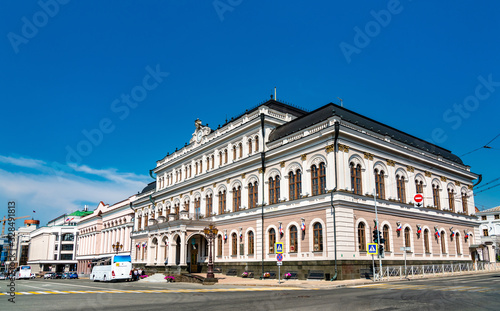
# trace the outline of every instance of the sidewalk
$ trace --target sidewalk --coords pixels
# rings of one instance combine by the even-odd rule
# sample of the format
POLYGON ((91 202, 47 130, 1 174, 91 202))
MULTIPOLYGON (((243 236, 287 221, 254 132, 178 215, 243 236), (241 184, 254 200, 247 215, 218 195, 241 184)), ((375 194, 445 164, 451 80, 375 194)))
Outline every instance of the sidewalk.
MULTIPOLYGON (((285 287, 316 288, 324 289, 369 284, 375 283, 369 279, 338 280, 334 281, 312 280, 281 280, 280 285, 278 279, 265 279, 261 280, 258 278, 245 278, 234 276, 228 276, 221 274, 215 274, 215 276, 218 280, 218 284, 223 285, 248 286, 262 286, 285 287)), ((207 275, 201 273, 199 274, 194 274, 204 277, 207 275)))

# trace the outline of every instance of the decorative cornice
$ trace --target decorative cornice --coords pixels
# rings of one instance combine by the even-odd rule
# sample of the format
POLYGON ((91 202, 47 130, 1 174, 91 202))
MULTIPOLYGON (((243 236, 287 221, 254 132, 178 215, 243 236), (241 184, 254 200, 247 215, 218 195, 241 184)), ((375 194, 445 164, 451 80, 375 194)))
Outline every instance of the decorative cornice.
POLYGON ((461 183, 459 181, 455 181, 455 185, 457 186, 461 186, 461 183))
POLYGON ((327 153, 334 152, 334 145, 330 145, 326 146, 326 151, 327 153))
POLYGON ((440 177, 441 181, 446 182, 447 180, 448 179, 444 176, 442 176, 440 177))
POLYGON ((230 178, 227 178, 226 183, 229 184, 230 182, 230 178))
POLYGON ((259 174, 262 174, 264 172, 262 168, 259 168, 258 171, 259 174))
POLYGON ((349 150, 349 146, 341 144, 338 144, 339 150, 347 153, 349 150))
POLYGON ((366 152, 364 152, 364 158, 369 160, 373 160, 374 155, 370 153, 366 152))
POLYGON ((304 161, 308 160, 307 159, 307 154, 302 154, 301 156, 301 160, 304 161))
POLYGON ((424 172, 424 173, 426 177, 431 177, 432 176, 431 172, 427 171, 424 172))
POLYGON ((285 163, 287 163, 285 161, 281 161, 280 163, 280 167, 283 168, 285 167, 285 163))
POLYGON ((246 174, 244 172, 241 176, 242 179, 245 179, 246 178, 246 174))
POLYGON ((412 166, 408 165, 407 167, 407 171, 410 172, 414 172, 414 169, 416 169, 412 166))
POLYGON ((391 160, 387 159, 386 162, 388 166, 393 166, 394 167, 396 162, 393 160, 391 160))
POLYGON ((471 190, 473 190, 473 186, 472 185, 468 185, 468 189, 471 190))

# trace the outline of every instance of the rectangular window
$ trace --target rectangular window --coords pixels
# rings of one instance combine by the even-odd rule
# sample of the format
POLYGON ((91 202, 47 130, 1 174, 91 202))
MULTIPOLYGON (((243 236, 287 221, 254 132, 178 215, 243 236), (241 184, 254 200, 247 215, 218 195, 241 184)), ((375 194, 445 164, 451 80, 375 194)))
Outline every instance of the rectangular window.
POLYGON ((494 215, 494 219, 500 219, 500 215, 499 214, 495 214, 497 215, 494 215))
POLYGON ((485 221, 486 219, 487 221, 487 216, 481 216, 481 220, 485 221))
POLYGON ((61 249, 63 251, 73 251, 74 245, 72 244, 62 244, 61 249))
POLYGON ((55 251, 59 250, 58 249, 58 244, 55 244, 55 251))
POLYGON ((489 237, 488 229, 483 229, 483 236, 487 237, 488 235, 489 237))
POLYGON ((60 260, 73 260, 73 254, 61 254, 60 260))

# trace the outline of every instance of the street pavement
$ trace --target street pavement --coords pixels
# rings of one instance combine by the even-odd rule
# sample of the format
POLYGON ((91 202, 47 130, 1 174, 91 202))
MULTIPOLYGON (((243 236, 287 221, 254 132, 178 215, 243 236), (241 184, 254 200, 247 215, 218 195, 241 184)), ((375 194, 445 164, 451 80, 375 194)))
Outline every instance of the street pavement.
POLYGON ((500 303, 500 274, 477 274, 413 280, 404 280, 394 279, 389 282, 376 282, 363 279, 343 281, 314 281, 288 280, 278 285, 278 280, 246 279, 238 277, 219 276, 219 284, 208 286, 192 283, 182 283, 150 282, 146 279, 138 282, 118 282, 114 283, 92 282, 88 279, 72 280, 18 280, 15 285, 16 289, 15 304, 8 302, 9 293, 5 292, 9 281, 0 281, 0 310, 166 310, 300 310, 313 308, 317 310, 455 310, 497 310, 500 303))

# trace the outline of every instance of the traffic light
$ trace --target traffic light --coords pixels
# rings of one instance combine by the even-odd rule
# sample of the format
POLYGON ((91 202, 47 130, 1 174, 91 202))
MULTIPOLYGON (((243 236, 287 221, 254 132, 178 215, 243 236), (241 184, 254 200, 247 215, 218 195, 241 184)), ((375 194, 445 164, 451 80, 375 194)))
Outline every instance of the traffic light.
POLYGON ((384 258, 384 246, 383 244, 379 244, 379 250, 378 255, 382 258, 384 258))
POLYGON ((373 233, 373 243, 378 243, 379 236, 379 232, 378 230, 374 230, 373 233))
POLYGON ((379 242, 380 244, 384 244, 385 243, 385 239, 383 237, 383 233, 379 231, 379 242))

